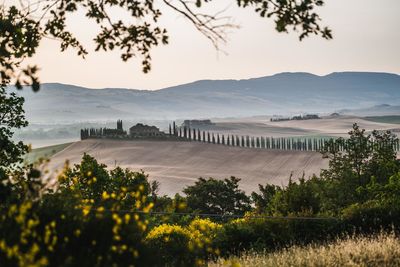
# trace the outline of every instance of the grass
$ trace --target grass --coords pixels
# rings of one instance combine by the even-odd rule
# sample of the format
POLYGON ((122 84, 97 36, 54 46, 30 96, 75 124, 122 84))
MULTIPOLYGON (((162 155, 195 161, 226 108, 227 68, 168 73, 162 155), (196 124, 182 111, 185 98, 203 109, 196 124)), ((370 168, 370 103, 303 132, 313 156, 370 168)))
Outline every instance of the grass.
POLYGON ((208 264, 211 267, 234 266, 236 267, 243 266, 262 267, 289 266, 294 267, 307 266, 314 267, 325 266, 329 267, 338 266, 365 266, 372 267, 385 266, 389 267, 394 266, 400 266, 400 239, 393 234, 380 234, 373 237, 357 237, 340 240, 324 245, 311 245, 304 247, 297 246, 271 253, 261 253, 249 252, 245 253, 239 257, 233 257, 227 260, 221 259, 216 262, 208 264))
POLYGON ((44 147, 34 149, 25 156, 24 161, 28 164, 30 164, 38 161, 39 159, 44 158, 48 158, 61 151, 72 143, 64 143, 66 144, 61 144, 44 147))
POLYGON ((364 117, 364 119, 375 122, 386 123, 396 124, 400 124, 400 115, 392 115, 390 116, 374 116, 364 117))

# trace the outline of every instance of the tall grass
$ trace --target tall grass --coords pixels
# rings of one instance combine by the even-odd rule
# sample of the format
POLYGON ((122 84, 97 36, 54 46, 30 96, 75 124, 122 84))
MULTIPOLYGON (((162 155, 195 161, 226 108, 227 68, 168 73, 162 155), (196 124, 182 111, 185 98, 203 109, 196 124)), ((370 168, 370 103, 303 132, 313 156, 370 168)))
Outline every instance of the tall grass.
POLYGON ((400 266, 400 239, 393 234, 380 234, 373 237, 360 237, 343 239, 324 245, 311 245, 304 247, 297 246, 271 253, 261 253, 249 252, 245 253, 239 257, 233 257, 227 260, 221 259, 215 262, 208 265, 214 267, 223 266, 241 266, 264 267, 289 266, 293 267, 302 266, 309 266, 313 267, 326 266, 366 266, 370 267, 387 266, 400 266))

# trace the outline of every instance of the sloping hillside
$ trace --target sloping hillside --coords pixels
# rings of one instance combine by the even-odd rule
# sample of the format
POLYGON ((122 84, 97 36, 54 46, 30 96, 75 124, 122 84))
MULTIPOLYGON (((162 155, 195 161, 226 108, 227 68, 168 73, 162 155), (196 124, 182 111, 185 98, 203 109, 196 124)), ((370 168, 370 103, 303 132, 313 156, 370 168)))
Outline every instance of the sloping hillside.
POLYGON ((158 180, 161 184, 160 194, 172 195, 179 192, 186 186, 193 184, 198 177, 227 178, 231 176, 242 178, 241 187, 249 193, 258 189, 258 184, 272 183, 279 185, 286 185, 292 171, 294 179, 301 177, 304 171, 306 177, 320 172, 321 167, 326 167, 327 163, 319 153, 311 152, 252 149, 192 142, 156 141, 130 141, 108 140, 85 140, 73 144, 53 156, 47 168, 53 171, 62 169, 65 160, 69 159, 71 164, 79 162, 82 156, 86 152, 111 168, 117 165, 134 170, 142 170, 149 174, 151 180, 158 180))
MULTIPOLYGON (((353 124, 357 123, 360 127, 368 132, 375 130, 390 130, 396 133, 400 133, 400 127, 398 124, 366 120, 366 119, 353 116, 328 116, 320 119, 304 120, 276 121, 271 122, 269 117, 237 118, 216 120, 216 124, 211 126, 203 127, 199 127, 203 130, 206 130, 211 132, 237 135, 242 136, 262 136, 285 137, 308 136, 324 136, 347 137, 349 132, 352 128, 353 124)), ((396 116, 389 116, 389 118, 396 116)))

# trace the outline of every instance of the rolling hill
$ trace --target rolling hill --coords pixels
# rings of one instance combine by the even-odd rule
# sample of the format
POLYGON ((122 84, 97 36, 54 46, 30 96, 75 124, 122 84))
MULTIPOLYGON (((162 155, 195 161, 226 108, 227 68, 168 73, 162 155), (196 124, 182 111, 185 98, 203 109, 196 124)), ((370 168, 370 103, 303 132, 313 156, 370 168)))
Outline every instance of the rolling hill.
MULTIPOLYGON (((62 169, 67 158, 71 164, 80 162, 82 156, 85 152, 95 157, 98 161, 107 165, 111 168, 117 165, 124 168, 129 168, 137 171, 142 170, 149 174, 150 180, 158 180, 161 184, 160 193, 171 195, 181 192, 184 187, 191 185, 200 177, 212 177, 220 179, 227 178, 234 176, 242 178, 241 187, 248 193, 258 190, 258 184, 270 183, 280 185, 286 185, 291 174, 295 180, 304 174, 308 177, 314 173, 319 174, 321 168, 327 167, 327 161, 323 159, 319 153, 313 152, 254 149, 234 147, 194 142, 152 141, 96 140, 92 139, 74 143, 52 156, 50 162, 45 168, 53 174, 62 169)), ((55 183, 55 179, 49 181, 50 185, 55 183)))
POLYGON ((34 93, 28 88, 17 92, 26 98, 25 108, 28 120, 33 123, 61 123, 114 120, 118 118, 133 120, 201 118, 220 117, 236 117, 272 114, 278 114, 283 115, 296 113, 327 112, 346 109, 356 109, 370 111, 369 107, 385 104, 383 108, 379 109, 382 115, 397 115, 399 110, 400 96, 400 75, 385 73, 353 72, 342 72, 319 76, 308 73, 282 73, 271 76, 244 80, 203 80, 153 91, 113 88, 99 89, 95 90, 76 86, 53 83, 43 84, 39 93, 34 93), (387 106, 398 106, 392 109, 387 106))

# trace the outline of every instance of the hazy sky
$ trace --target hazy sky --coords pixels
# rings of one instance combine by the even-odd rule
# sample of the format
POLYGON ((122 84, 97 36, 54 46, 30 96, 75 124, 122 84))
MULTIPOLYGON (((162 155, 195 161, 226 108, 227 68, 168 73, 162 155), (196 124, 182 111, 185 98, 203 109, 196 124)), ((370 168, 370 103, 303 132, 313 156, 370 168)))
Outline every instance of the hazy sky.
POLYGON ((44 40, 37 54, 31 62, 38 64, 41 69, 40 76, 42 82, 58 82, 85 86, 93 88, 118 87, 140 89, 157 89, 201 79, 239 79, 265 76, 280 72, 292 72, 296 71, 309 72, 321 75, 337 71, 367 71, 390 72, 400 74, 400 0, 325 0, 326 4, 320 11, 323 25, 328 25, 333 31, 334 39, 329 41, 313 36, 299 43, 297 33, 285 34, 276 33, 272 21, 258 17, 251 9, 240 10, 234 6, 236 1, 220 0, 226 6, 231 6, 227 11, 241 27, 230 34, 228 43, 222 47, 227 54, 217 53, 209 41, 194 29, 192 25, 179 15, 166 10, 161 23, 169 30, 170 44, 153 49, 153 70, 148 74, 143 74, 138 60, 133 59, 126 63, 122 62, 118 53, 94 53, 91 41, 95 35, 96 25, 87 21, 83 16, 75 16, 70 19, 69 26, 89 49, 90 53, 85 61, 75 55, 75 51, 70 50, 65 53, 60 53, 58 43, 50 40, 44 40))

